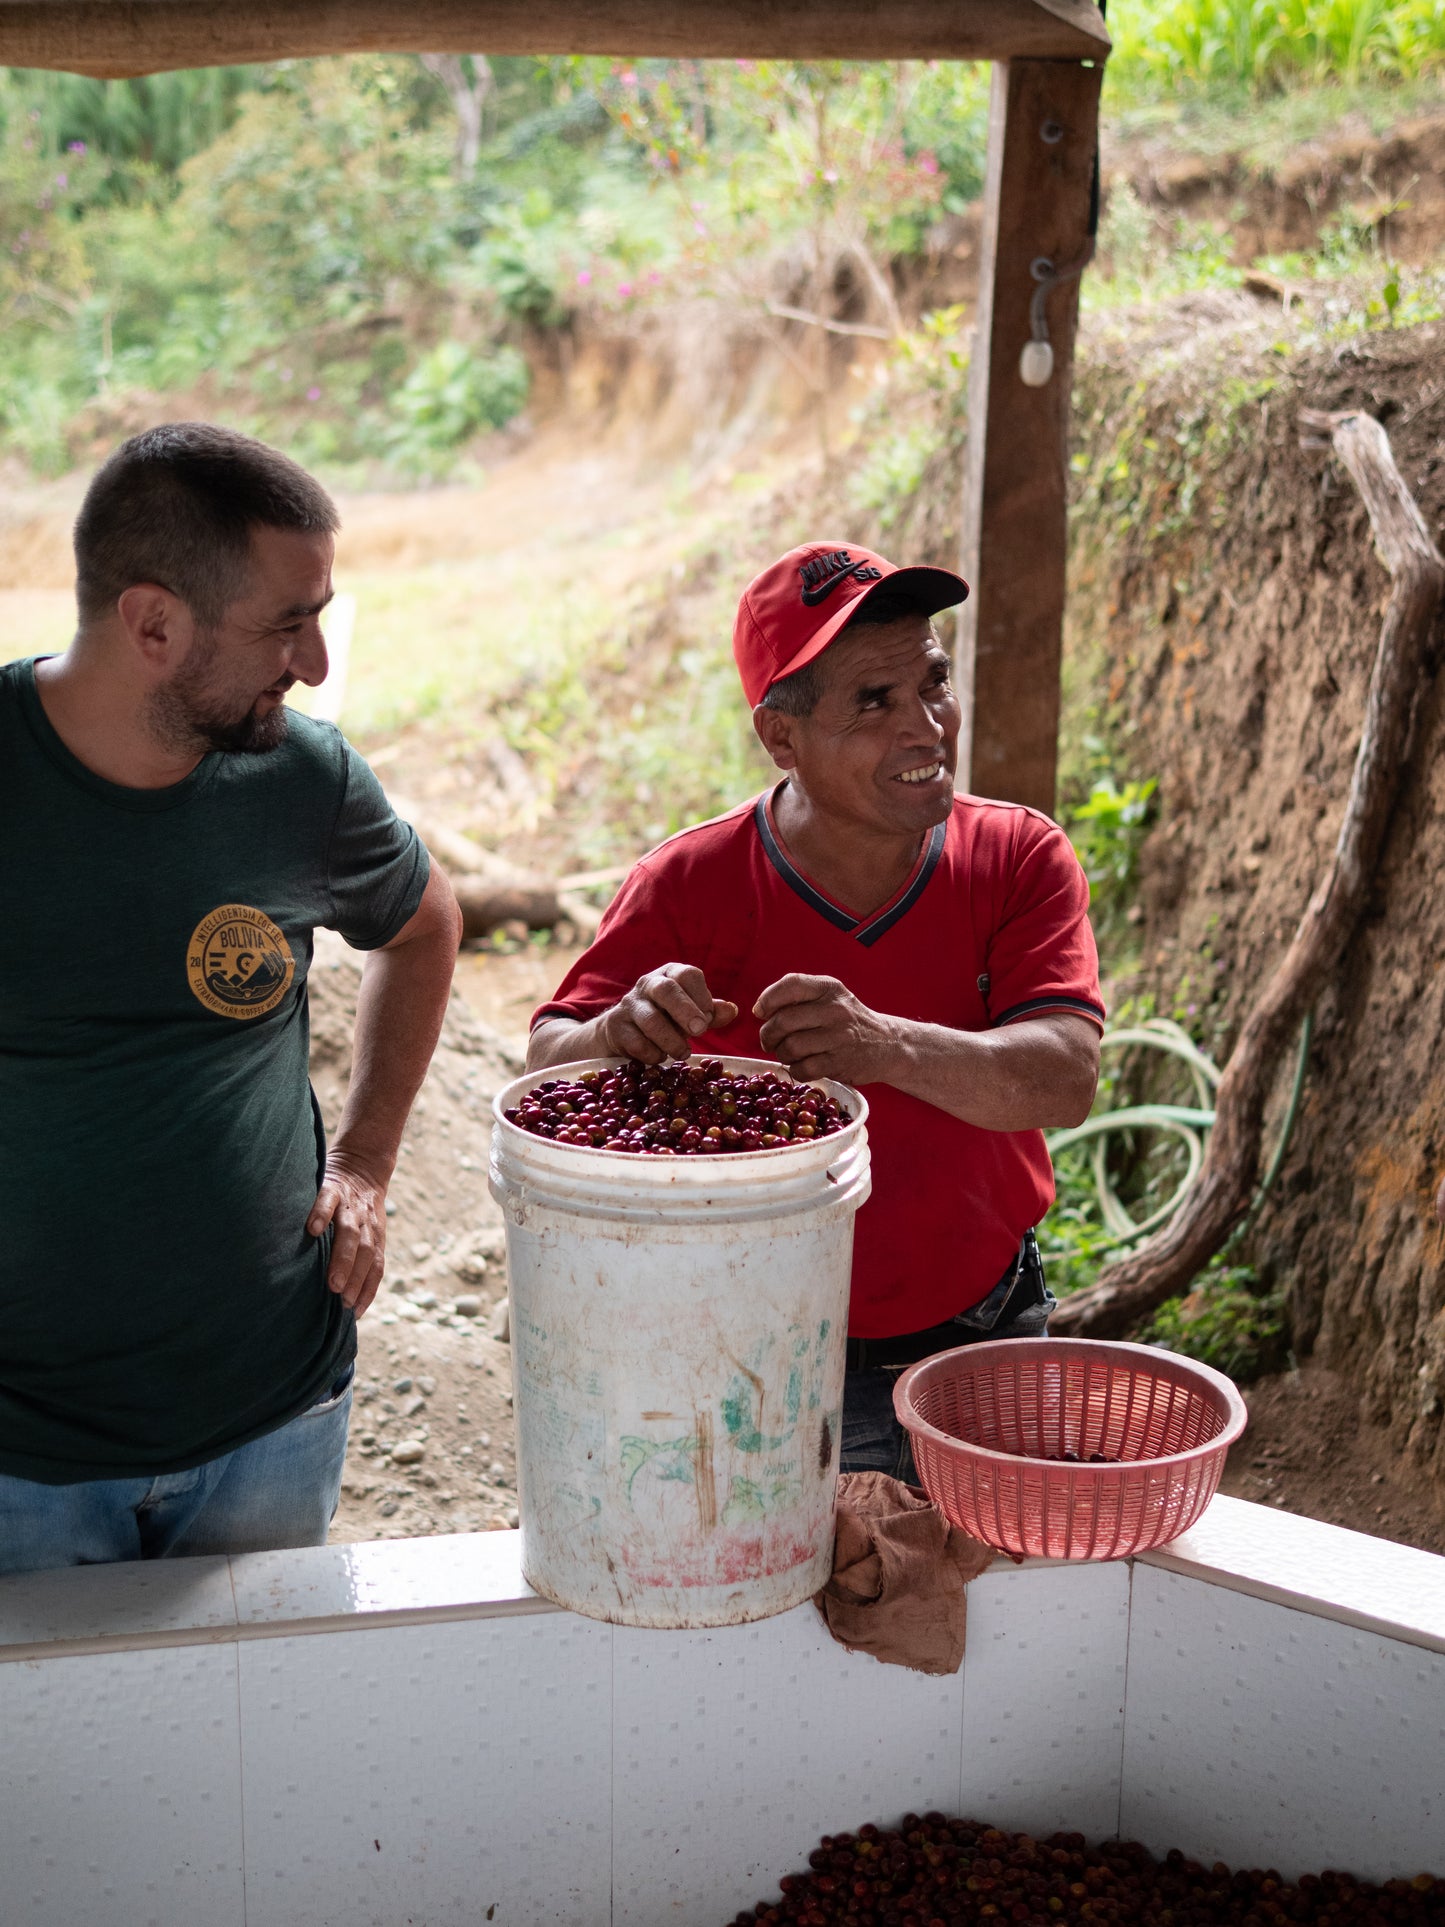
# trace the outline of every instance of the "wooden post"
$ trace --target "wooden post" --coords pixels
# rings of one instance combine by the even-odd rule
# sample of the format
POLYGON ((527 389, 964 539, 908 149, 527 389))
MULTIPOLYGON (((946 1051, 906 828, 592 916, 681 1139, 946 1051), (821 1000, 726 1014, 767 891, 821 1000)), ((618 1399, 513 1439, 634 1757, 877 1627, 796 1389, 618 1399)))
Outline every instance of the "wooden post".
POLYGON ((965 710, 963 741, 971 746, 968 786, 976 793, 1031 805, 1052 814, 1054 806, 1066 549, 1067 440, 1079 276, 1053 288, 1045 303, 1054 370, 1044 386, 1030 388, 1020 376, 1020 357, 1030 338, 1035 261, 1048 260, 1056 272, 1075 269, 1088 250, 1102 65, 1022 58, 995 66, 991 104, 982 271, 970 375, 970 427, 963 520, 962 570, 972 589, 960 622, 957 679, 965 710))

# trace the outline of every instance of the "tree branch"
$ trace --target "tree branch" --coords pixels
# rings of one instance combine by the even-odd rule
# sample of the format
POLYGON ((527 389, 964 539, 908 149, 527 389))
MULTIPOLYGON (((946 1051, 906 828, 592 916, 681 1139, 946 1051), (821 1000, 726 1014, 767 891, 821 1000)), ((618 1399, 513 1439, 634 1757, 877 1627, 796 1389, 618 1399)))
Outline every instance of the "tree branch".
POLYGON ((765 305, 768 313, 777 318, 793 320, 837 334, 864 337, 886 341, 894 340, 894 334, 888 330, 868 325, 848 323, 827 318, 814 312, 785 304, 768 301, 765 305))
POLYGON ((1342 960, 1367 901, 1372 879, 1405 770, 1430 637, 1445 589, 1445 563, 1401 477, 1382 426, 1363 412, 1325 414, 1304 409, 1300 427, 1323 432, 1358 487, 1369 516, 1376 548, 1394 582, 1382 625, 1351 786, 1331 866, 1313 896, 1290 946, 1247 1019, 1219 1086, 1215 1125, 1199 1180, 1168 1227, 1127 1259, 1109 1268, 1099 1283, 1066 1299, 1051 1318, 1051 1330, 1060 1334, 1101 1337, 1117 1336, 1187 1284, 1218 1250, 1246 1212, 1257 1183, 1264 1107, 1277 1065, 1294 1032, 1342 960))

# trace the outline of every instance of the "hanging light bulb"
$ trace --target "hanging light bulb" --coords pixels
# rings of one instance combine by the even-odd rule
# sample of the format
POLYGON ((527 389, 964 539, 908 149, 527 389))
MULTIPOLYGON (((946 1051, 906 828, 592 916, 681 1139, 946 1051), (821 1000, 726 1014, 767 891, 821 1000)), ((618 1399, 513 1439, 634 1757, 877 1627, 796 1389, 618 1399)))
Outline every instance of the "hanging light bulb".
POLYGON ((1038 388, 1047 385, 1053 373, 1054 363, 1053 348, 1048 340, 1031 340, 1025 344, 1020 356, 1019 373, 1024 384, 1032 388, 1038 388))

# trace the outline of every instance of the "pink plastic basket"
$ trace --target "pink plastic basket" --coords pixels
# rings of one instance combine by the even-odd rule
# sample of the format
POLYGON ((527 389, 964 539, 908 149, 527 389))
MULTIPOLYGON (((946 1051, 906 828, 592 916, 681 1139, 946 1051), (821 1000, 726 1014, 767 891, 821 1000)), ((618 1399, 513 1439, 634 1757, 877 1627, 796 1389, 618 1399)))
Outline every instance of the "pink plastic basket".
POLYGON ((909 1433, 921 1483, 945 1516, 975 1538, 1006 1553, 1071 1560, 1122 1558, 1168 1542, 1193 1525, 1217 1490, 1228 1447, 1244 1430, 1248 1411, 1230 1379, 1196 1362, 1146 1346, 1085 1340, 1040 1338, 982 1342, 930 1357, 903 1373, 895 1389, 895 1413, 909 1433), (1114 1463, 1087 1463, 1093 1452, 1114 1463), (1083 1463, 1060 1462, 1072 1451, 1083 1463))

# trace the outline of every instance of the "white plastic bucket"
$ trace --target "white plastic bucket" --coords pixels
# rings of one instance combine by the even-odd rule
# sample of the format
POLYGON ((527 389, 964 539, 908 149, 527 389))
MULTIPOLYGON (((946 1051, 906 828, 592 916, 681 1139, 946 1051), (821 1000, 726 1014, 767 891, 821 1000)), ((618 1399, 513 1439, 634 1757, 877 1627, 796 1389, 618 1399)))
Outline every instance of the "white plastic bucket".
MULTIPOLYGON (((854 1216, 870 1192, 865 1100, 844 1085, 820 1083, 853 1120, 830 1137, 753 1153, 686 1157, 650 1156, 561 1145, 523 1131, 503 1116, 534 1085, 611 1066, 618 1060, 594 1060, 532 1073, 508 1085, 495 1099, 490 1184, 506 1218, 523 1572, 534 1589, 568 1609, 622 1625, 675 1628, 744 1623, 792 1608, 822 1587, 831 1569, 854 1216)), ((778 1074, 778 1065, 729 1057, 727 1071, 778 1074)))

